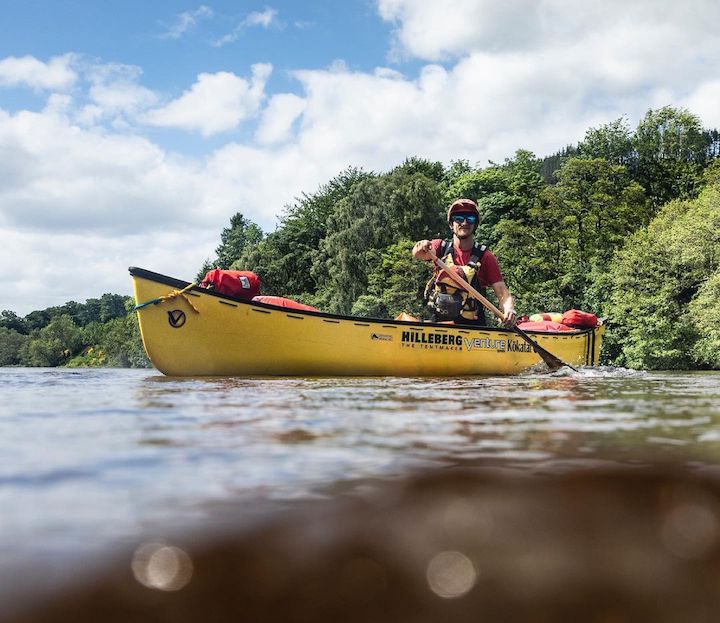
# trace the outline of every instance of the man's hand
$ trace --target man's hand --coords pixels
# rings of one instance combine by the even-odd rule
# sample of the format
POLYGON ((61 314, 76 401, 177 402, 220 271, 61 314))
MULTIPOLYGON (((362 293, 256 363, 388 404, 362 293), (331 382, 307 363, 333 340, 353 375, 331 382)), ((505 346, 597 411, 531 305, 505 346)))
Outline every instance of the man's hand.
POLYGON ((432 249, 432 242, 429 240, 420 240, 413 246, 412 253, 413 257, 420 260, 429 261, 432 259, 430 252, 432 249))
POLYGON ((503 316, 502 321, 503 325, 509 328, 514 326, 517 319, 516 312, 512 307, 512 301, 510 305, 503 309, 503 316))

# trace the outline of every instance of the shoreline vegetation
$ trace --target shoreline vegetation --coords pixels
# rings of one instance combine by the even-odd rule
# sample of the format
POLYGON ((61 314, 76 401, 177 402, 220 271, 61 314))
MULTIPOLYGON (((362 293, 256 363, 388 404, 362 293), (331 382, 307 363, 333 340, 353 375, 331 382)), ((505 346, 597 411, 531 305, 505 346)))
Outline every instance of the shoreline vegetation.
MULTIPOLYGON (((196 277, 197 281, 211 268, 252 270, 261 277, 263 294, 285 296, 329 312, 383 318, 406 312, 427 319, 422 297, 431 267, 413 260, 409 251, 416 239, 447 236, 445 208, 457 196, 477 199, 482 218, 476 238, 487 244, 498 257, 520 314, 583 309, 608 319, 602 364, 641 369, 720 369, 720 132, 702 128, 699 118, 686 110, 669 107, 649 111, 633 131, 625 118, 588 130, 582 142, 543 159, 519 149, 512 158, 480 168, 460 159, 446 167, 441 163, 412 157, 390 171, 380 174, 349 167, 312 194, 304 194, 284 210, 277 228, 268 234, 238 211, 222 232, 214 260, 207 259, 196 277)), ((0 366, 150 367, 142 345, 132 298, 104 293, 100 298, 39 310, 22 317, 9 310, 0 311, 0 366)))

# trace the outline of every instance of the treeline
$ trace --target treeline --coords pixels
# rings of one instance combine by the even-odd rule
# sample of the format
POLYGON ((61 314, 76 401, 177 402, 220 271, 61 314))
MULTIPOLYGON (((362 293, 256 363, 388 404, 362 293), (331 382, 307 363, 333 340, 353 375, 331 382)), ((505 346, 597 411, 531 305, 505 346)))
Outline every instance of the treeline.
POLYGON ((0 365, 95 367, 107 366, 120 367, 148 367, 149 363, 141 342, 136 315, 133 311, 134 303, 131 298, 113 294, 104 294, 98 299, 89 299, 83 304, 72 301, 63 305, 32 312, 25 317, 21 317, 9 310, 0 311, 0 365))
POLYGON ((482 167, 458 160, 446 168, 440 163, 412 158, 387 173, 377 174, 349 168, 314 193, 303 195, 286 209, 276 230, 266 235, 239 212, 223 232, 215 259, 204 264, 198 278, 210 267, 252 270, 261 276, 264 293, 291 297, 330 312, 389 318, 403 311, 428 318, 422 297, 431 267, 411 259, 410 250, 415 239, 450 236, 445 219, 446 206, 456 197, 476 198, 483 217, 476 236, 496 252, 520 313, 584 309, 608 318, 605 363, 650 369, 720 368, 720 286, 720 226, 718 132, 702 128, 700 120, 687 110, 669 107, 649 111, 634 130, 624 118, 588 130, 582 142, 543 159, 521 150, 503 163, 482 167))
MULTIPOLYGON (((604 363, 647 369, 720 368, 720 139, 717 131, 703 129, 699 119, 687 110, 667 107, 649 111, 634 129, 624 118, 588 130, 582 142, 543 159, 523 149, 504 162, 482 167, 458 160, 445 167, 442 163, 411 158, 385 174, 349 168, 311 194, 304 194, 284 210, 276 230, 267 234, 238 211, 221 234, 215 258, 201 266, 197 279, 212 267, 253 270, 261 277, 263 293, 290 297, 329 312, 371 317, 394 317, 402 311, 428 318, 422 295, 431 272, 429 264, 413 260, 409 251, 416 239, 451 236, 445 219, 446 205, 459 196, 477 200, 482 218, 475 238, 489 245, 499 258, 506 282, 515 296, 519 313, 583 309, 608 318, 604 363)), ((105 365, 147 365, 130 300, 118 304, 112 295, 104 295, 105 305, 72 303, 19 318, 5 311, 0 319, 0 364, 49 365, 101 362, 105 365)))

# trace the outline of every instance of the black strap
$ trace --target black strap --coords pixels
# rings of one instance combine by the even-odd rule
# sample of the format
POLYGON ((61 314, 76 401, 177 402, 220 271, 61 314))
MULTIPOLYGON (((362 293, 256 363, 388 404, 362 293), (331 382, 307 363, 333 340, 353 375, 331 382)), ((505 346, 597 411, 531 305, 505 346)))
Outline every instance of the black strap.
MULTIPOLYGON (((488 247, 485 244, 475 243, 472 249, 471 256, 469 264, 476 264, 483 256, 488 247)), ((453 255, 453 263, 455 263, 454 246, 452 240, 443 240, 440 249, 439 257, 443 260, 450 251, 453 255)))
POLYGON ((447 256, 448 252, 453 251, 453 259, 454 257, 453 240, 443 240, 440 248, 440 252, 439 256, 442 260, 447 256))
POLYGON ((469 264, 475 264, 482 258, 484 254, 487 249, 486 245, 482 244, 476 243, 473 247, 471 256, 469 264))

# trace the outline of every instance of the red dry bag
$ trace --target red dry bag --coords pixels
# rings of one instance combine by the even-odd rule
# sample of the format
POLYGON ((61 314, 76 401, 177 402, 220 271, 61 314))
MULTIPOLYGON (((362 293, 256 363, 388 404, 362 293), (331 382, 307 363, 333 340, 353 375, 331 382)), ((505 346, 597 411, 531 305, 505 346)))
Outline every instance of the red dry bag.
POLYGON ((544 320, 540 321, 528 321, 517 323, 517 326, 524 331, 539 331, 552 332, 571 331, 574 329, 562 323, 555 322, 548 320, 544 320))
POLYGON ((312 311, 319 311, 318 309, 312 306, 300 303, 284 297, 265 295, 267 296, 257 296, 252 299, 254 301, 277 306, 301 310, 312 311))
POLYGON ((598 324, 598 319, 596 315, 573 309, 563 313, 562 323, 573 328, 595 328, 598 324))
POLYGON ((260 292, 260 279, 256 274, 250 271, 239 271, 231 270, 215 269, 206 273, 206 274, 199 286, 224 294, 245 299, 251 299, 260 292))

